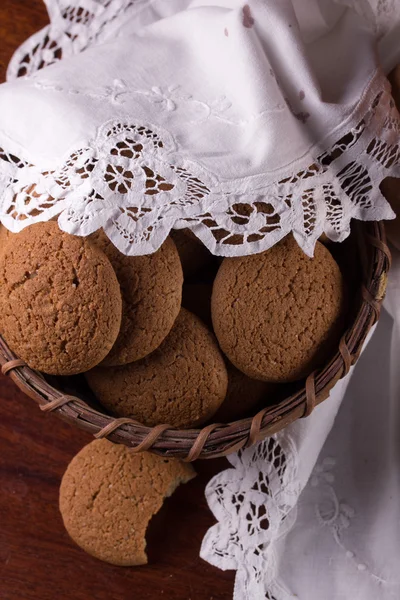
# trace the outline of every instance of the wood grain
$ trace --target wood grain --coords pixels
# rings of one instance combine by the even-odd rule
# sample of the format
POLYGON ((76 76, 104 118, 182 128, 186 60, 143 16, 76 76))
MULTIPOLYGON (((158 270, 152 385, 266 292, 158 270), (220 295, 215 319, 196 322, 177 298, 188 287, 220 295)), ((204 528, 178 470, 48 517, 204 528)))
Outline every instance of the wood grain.
MULTIPOLYGON (((194 464, 199 476, 187 485, 181 487, 173 497, 167 500, 159 514, 151 522, 148 533, 149 566, 137 568, 122 568, 106 565, 86 555, 69 538, 63 527, 58 508, 58 492, 60 480, 67 465, 77 451, 91 440, 89 436, 65 424, 52 415, 45 415, 5 377, 0 377, 0 600, 175 600, 227 600, 233 597, 233 573, 219 571, 198 558, 200 546, 204 534, 214 521, 204 499, 204 487, 211 476, 226 465, 226 461, 205 461, 194 464)), ((41 0, 0 0, 0 80, 4 81, 7 64, 17 46, 30 35, 47 24, 47 13, 41 0)))

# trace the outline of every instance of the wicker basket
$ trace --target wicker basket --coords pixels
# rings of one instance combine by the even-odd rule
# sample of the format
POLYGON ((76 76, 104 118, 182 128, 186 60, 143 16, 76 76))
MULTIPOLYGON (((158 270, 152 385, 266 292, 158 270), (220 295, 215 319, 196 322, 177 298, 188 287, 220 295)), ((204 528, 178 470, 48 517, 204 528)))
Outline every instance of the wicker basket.
POLYGON ((352 321, 340 341, 337 353, 328 364, 309 375, 303 386, 289 397, 264 408, 252 418, 243 419, 229 424, 211 424, 200 430, 177 430, 163 424, 150 429, 131 419, 125 418, 117 419, 101 412, 82 399, 62 391, 62 383, 53 385, 39 373, 29 368, 9 350, 4 341, 0 337, 0 360, 3 374, 8 374, 22 391, 36 402, 43 412, 52 411, 62 419, 92 434, 97 438, 106 437, 112 441, 130 446, 135 452, 151 450, 161 455, 179 457, 190 462, 199 458, 213 458, 223 456, 250 445, 280 430, 293 421, 309 415, 315 406, 326 399, 335 383, 346 374, 358 358, 367 335, 373 324, 377 321, 385 291, 388 271, 390 267, 390 253, 386 243, 383 223, 368 223, 357 223, 356 232, 362 271, 352 321))

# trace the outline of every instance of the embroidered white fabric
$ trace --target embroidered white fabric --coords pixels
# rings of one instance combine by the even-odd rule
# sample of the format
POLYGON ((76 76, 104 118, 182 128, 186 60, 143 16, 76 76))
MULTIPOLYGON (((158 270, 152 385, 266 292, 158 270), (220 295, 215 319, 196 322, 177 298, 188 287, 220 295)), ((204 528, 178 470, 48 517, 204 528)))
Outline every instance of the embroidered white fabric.
MULTIPOLYGON (((341 0, 337 3, 312 0, 253 1, 127 0, 47 0, 51 24, 28 41, 18 50, 9 67, 10 84, 0 89, 0 183, 3 192, 1 219, 14 232, 29 223, 58 215, 61 228, 84 235, 102 225, 121 251, 133 254, 156 250, 171 227, 189 227, 217 254, 233 255, 261 251, 292 229, 302 247, 311 254, 315 240, 323 230, 334 240, 345 238, 351 218, 376 219, 391 215, 377 187, 386 174, 399 175, 399 121, 384 80, 376 70, 371 32, 343 4, 351 5, 370 22, 386 69, 392 68, 400 56, 394 35, 400 22, 397 0, 341 0), (195 61, 201 47, 207 60, 195 61)), ((235 600, 391 600, 400 596, 397 579, 399 483, 396 450, 398 426, 398 378, 395 358, 399 351, 399 328, 385 317, 357 367, 336 386, 329 399, 308 417, 256 446, 229 458, 232 467, 214 477, 206 489, 207 499, 217 521, 204 538, 200 556, 222 569, 236 569, 235 600), (389 374, 384 349, 392 334, 392 366, 389 374)), ((398 324, 400 256, 386 305, 398 324)))
POLYGON ((224 570, 236 569, 234 600, 392 600, 400 598, 400 579, 397 574, 400 552, 400 516, 399 441, 400 421, 399 402, 400 380, 398 365, 400 346, 400 313, 398 300, 400 292, 400 252, 394 249, 394 267, 382 317, 356 367, 334 389, 329 400, 318 407, 308 419, 296 423, 277 435, 229 459, 233 467, 216 475, 207 486, 206 494, 209 505, 218 522, 205 534, 200 555, 210 563, 224 570))
MULTIPOLYGON (((209 506, 218 521, 207 533, 203 541, 200 555, 210 563, 224 570, 233 569, 237 571, 235 582, 234 600, 287 600, 289 592, 281 571, 282 555, 280 544, 291 530, 297 519, 297 504, 301 493, 309 478, 324 442, 332 426, 349 380, 350 374, 335 387, 329 401, 317 407, 309 418, 298 422, 252 448, 247 449, 228 458, 234 468, 221 472, 210 481, 206 489, 206 495, 209 506)), ((328 600, 328 596, 320 595, 318 599, 328 600)), ((306 594, 301 600, 312 600, 306 594)))
MULTIPOLYGON (((288 534, 276 542, 275 551, 280 559, 276 571, 275 587, 271 588, 276 600, 338 600, 394 600, 400 598, 400 581, 398 570, 400 551, 400 535, 399 424, 399 378, 398 359, 400 348, 400 313, 399 309, 400 277, 400 253, 394 250, 394 264, 384 311, 374 335, 355 369, 340 410, 308 483, 303 490, 298 502, 296 524, 288 534), (284 591, 278 588, 280 581, 284 581, 284 591)), ((299 460, 301 465, 304 455, 300 449, 299 460)), ((248 598, 263 597, 249 594, 248 598)))
POLYGON ((312 256, 315 243, 323 232, 333 241, 341 241, 349 234, 351 219, 376 220, 394 217, 378 186, 387 175, 400 176, 399 116, 391 100, 387 82, 377 67, 374 34, 353 10, 322 0, 253 0, 246 4, 239 0, 78 0, 48 0, 51 25, 24 44, 10 64, 9 79, 25 76, 0 88, 0 110, 1 222, 12 231, 58 215, 61 229, 84 236, 101 227, 122 252, 133 255, 155 252, 173 228, 190 228, 214 254, 228 257, 265 251, 291 231, 305 252, 312 256))

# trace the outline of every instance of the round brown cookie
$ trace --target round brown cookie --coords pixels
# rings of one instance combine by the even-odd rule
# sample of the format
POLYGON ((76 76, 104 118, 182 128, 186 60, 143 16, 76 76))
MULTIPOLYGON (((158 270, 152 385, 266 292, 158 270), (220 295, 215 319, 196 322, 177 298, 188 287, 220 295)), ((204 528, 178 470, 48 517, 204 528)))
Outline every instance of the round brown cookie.
POLYGON ((338 338, 342 324, 344 293, 343 279, 338 266, 327 249, 317 241, 313 260, 306 256, 292 236, 288 236, 269 250, 258 255, 226 259, 222 263, 214 284, 212 299, 212 314, 214 329, 221 347, 232 363, 250 377, 271 382, 288 382, 302 378, 325 360, 338 338))
POLYGON ((161 509, 164 498, 170 496, 181 483, 186 483, 195 476, 194 467, 174 459, 167 459, 146 452, 135 454, 123 445, 116 445, 106 440, 96 440, 86 446, 73 458, 62 479, 59 498, 60 510, 66 530, 75 543, 91 555, 106 562, 121 566, 143 565, 147 563, 145 534, 150 518, 161 509))
POLYGON ((148 426, 165 423, 177 428, 195 427, 210 419, 224 400, 227 388, 227 374, 225 364, 214 337, 200 319, 185 309, 182 309, 170 333, 158 349, 142 360, 122 367, 108 368, 98 367, 86 374, 88 383, 101 404, 114 415, 133 418, 148 426))
POLYGON ((158 251, 151 255, 139 256, 126 256, 117 249, 103 232, 100 230, 89 237, 106 255, 112 264, 120 284, 123 304, 121 329, 115 344, 102 364, 109 366, 122 365, 141 359, 155 350, 162 342, 169 333, 180 310, 182 294, 183 274, 178 254, 174 242, 168 237, 164 243, 158 251))
POLYGON ((86 371, 100 362, 108 353, 114 344, 120 328, 122 303, 118 282, 112 267, 106 256, 85 238, 70 235, 59 230, 57 223, 47 222, 34 225, 24 230, 15 237, 12 244, 7 244, 0 256, 0 326, 4 339, 13 351, 33 368, 53 375, 69 375, 86 371))
POLYGON ((398 178, 389 177, 383 180, 380 187, 383 194, 398 217, 392 220, 385 221, 385 227, 388 238, 396 248, 400 249, 400 179, 398 178))
POLYGON ((10 240, 15 234, 11 233, 4 225, 0 224, 0 252, 3 250, 10 240))
POLYGON ((187 229, 181 230, 172 230, 170 234, 176 245, 181 261, 185 279, 189 278, 201 270, 211 265, 215 258, 199 239, 195 236, 191 230, 187 229))
POLYGON ((261 403, 265 406, 273 399, 277 386, 276 384, 266 382, 250 378, 235 367, 228 361, 226 361, 228 376, 228 387, 226 397, 224 401, 211 420, 216 423, 226 423, 249 416, 254 416, 255 411, 262 408, 261 403))

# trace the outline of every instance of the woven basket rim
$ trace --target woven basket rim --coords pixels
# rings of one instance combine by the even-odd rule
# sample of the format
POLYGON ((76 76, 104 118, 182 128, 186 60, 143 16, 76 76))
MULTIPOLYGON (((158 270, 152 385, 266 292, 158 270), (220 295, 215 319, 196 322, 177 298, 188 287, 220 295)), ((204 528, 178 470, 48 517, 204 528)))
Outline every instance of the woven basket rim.
POLYGON ((106 437, 115 443, 123 443, 136 452, 149 450, 165 456, 175 457, 190 461, 200 458, 217 458, 249 446, 281 429, 297 419, 310 414, 315 406, 329 397, 329 392, 339 379, 346 375, 350 368, 357 360, 369 331, 378 318, 386 287, 387 277, 391 262, 390 251, 387 244, 383 222, 356 223, 362 245, 359 251, 364 261, 361 302, 356 316, 352 324, 343 335, 335 356, 324 366, 309 375, 303 388, 287 398, 258 412, 255 416, 224 424, 212 424, 200 429, 190 429, 180 430, 172 428, 167 424, 149 428, 132 419, 119 419, 100 412, 79 398, 67 395, 51 385, 40 373, 33 370, 11 352, 4 340, 0 336, 0 362, 3 374, 8 374, 22 391, 37 403, 42 411, 55 413, 62 419, 100 438, 106 437), (371 250, 371 258, 367 260, 368 246, 371 250))

